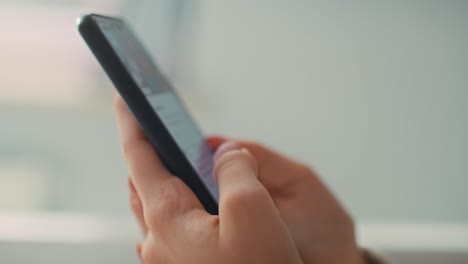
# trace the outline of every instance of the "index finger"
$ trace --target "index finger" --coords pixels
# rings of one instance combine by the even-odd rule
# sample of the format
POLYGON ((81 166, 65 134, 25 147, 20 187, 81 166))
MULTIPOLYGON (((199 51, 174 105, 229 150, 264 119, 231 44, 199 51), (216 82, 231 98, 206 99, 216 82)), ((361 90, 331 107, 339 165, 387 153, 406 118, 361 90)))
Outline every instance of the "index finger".
POLYGON ((129 168, 131 176, 133 180, 138 193, 143 203, 151 198, 149 197, 161 183, 172 176, 162 163, 136 121, 119 95, 116 95, 114 108, 115 112, 124 156, 129 168))
MULTIPOLYGON (((147 139, 139 125, 133 116, 128 110, 120 96, 116 96, 115 103, 115 111, 125 158, 127 162, 136 191, 141 200, 143 207, 143 216, 147 226, 150 230, 159 234, 169 234, 174 231, 174 228, 181 228, 180 224, 188 221, 174 221, 175 217, 185 216, 194 209, 200 209, 204 212, 203 207, 195 195, 181 179, 171 174, 166 168, 157 155, 153 147, 147 139)), ((204 214, 196 214, 200 216, 204 214)))

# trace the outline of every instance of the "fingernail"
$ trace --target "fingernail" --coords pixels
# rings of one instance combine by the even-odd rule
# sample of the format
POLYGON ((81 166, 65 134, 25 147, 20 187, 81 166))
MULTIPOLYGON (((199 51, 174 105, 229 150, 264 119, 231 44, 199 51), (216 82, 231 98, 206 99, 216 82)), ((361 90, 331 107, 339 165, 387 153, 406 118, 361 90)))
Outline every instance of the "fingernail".
POLYGON ((224 154, 230 151, 236 150, 240 150, 243 148, 236 142, 232 141, 228 141, 228 142, 222 144, 217 150, 214 156, 214 161, 216 161, 224 154))
POLYGON ((142 248, 142 246, 139 242, 136 247, 137 254, 139 259, 140 263, 143 264, 142 253, 141 254, 142 248))

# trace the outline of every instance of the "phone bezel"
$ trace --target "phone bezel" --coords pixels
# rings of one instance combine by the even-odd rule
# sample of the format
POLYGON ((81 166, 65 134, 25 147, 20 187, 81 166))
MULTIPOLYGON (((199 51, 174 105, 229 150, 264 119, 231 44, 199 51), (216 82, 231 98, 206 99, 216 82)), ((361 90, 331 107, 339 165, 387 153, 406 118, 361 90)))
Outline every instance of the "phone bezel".
MULTIPOLYGON (((110 79, 133 115, 143 130, 146 136, 163 162, 170 172, 180 178, 195 194, 207 212, 214 215, 218 214, 218 204, 201 180, 198 174, 192 166, 189 161, 157 114, 153 109, 145 97, 143 93, 131 76, 100 28, 96 19, 105 19, 113 22, 132 31, 130 27, 123 19, 94 14, 88 14, 79 18, 78 23, 78 30, 96 58, 110 79)), ((168 84, 170 91, 180 98, 167 80, 163 80, 168 84)), ((160 72, 159 76, 164 76, 160 72)))

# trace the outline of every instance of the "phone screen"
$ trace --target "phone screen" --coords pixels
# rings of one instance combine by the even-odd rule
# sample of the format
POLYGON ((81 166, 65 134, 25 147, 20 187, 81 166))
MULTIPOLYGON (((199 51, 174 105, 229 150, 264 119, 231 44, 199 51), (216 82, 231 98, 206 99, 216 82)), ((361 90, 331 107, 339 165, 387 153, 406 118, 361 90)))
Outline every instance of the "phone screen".
POLYGON ((217 202, 219 201, 219 196, 218 189, 213 174, 213 150, 208 146, 202 133, 186 110, 179 97, 174 92, 165 78, 160 72, 147 52, 133 33, 123 24, 103 18, 97 20, 98 24, 105 36, 132 77, 144 94, 146 98, 167 129, 200 177, 203 183, 217 202))

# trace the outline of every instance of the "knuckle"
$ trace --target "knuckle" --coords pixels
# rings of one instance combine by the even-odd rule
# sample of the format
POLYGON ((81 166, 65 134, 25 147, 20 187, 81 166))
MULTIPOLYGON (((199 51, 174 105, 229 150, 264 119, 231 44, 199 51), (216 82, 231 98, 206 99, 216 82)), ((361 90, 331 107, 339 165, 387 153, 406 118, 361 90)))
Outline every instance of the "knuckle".
POLYGON ((164 180, 161 184, 163 184, 161 186, 163 190, 164 191, 160 193, 164 195, 160 198, 163 200, 167 200, 176 201, 178 200, 178 193, 180 192, 181 188, 183 188, 184 184, 180 178, 173 176, 174 177, 169 177, 164 180))
POLYGON ((212 242, 213 242, 213 234, 217 233, 219 229, 219 217, 213 215, 211 219, 207 219, 198 217, 199 218, 186 219, 194 224, 189 226, 185 226, 183 230, 187 230, 186 235, 186 239, 189 241, 205 241, 205 246, 212 242))
POLYGON ((151 200, 145 210, 144 214, 145 220, 151 228, 156 229, 160 229, 160 227, 166 219, 170 219, 173 214, 178 210, 178 205, 179 201, 176 189, 172 186, 176 184, 174 180, 168 180, 158 189, 158 193, 155 194, 155 198, 151 200))
POLYGON ((144 240, 141 252, 141 259, 143 263, 167 263, 167 261, 164 257, 165 249, 156 241, 160 239, 154 236, 156 235, 149 233, 144 240))
POLYGON ((144 217, 145 221, 150 229, 155 231, 159 230, 162 216, 163 217, 164 213, 163 209, 165 209, 157 202, 152 202, 151 204, 145 207, 144 213, 144 217))

